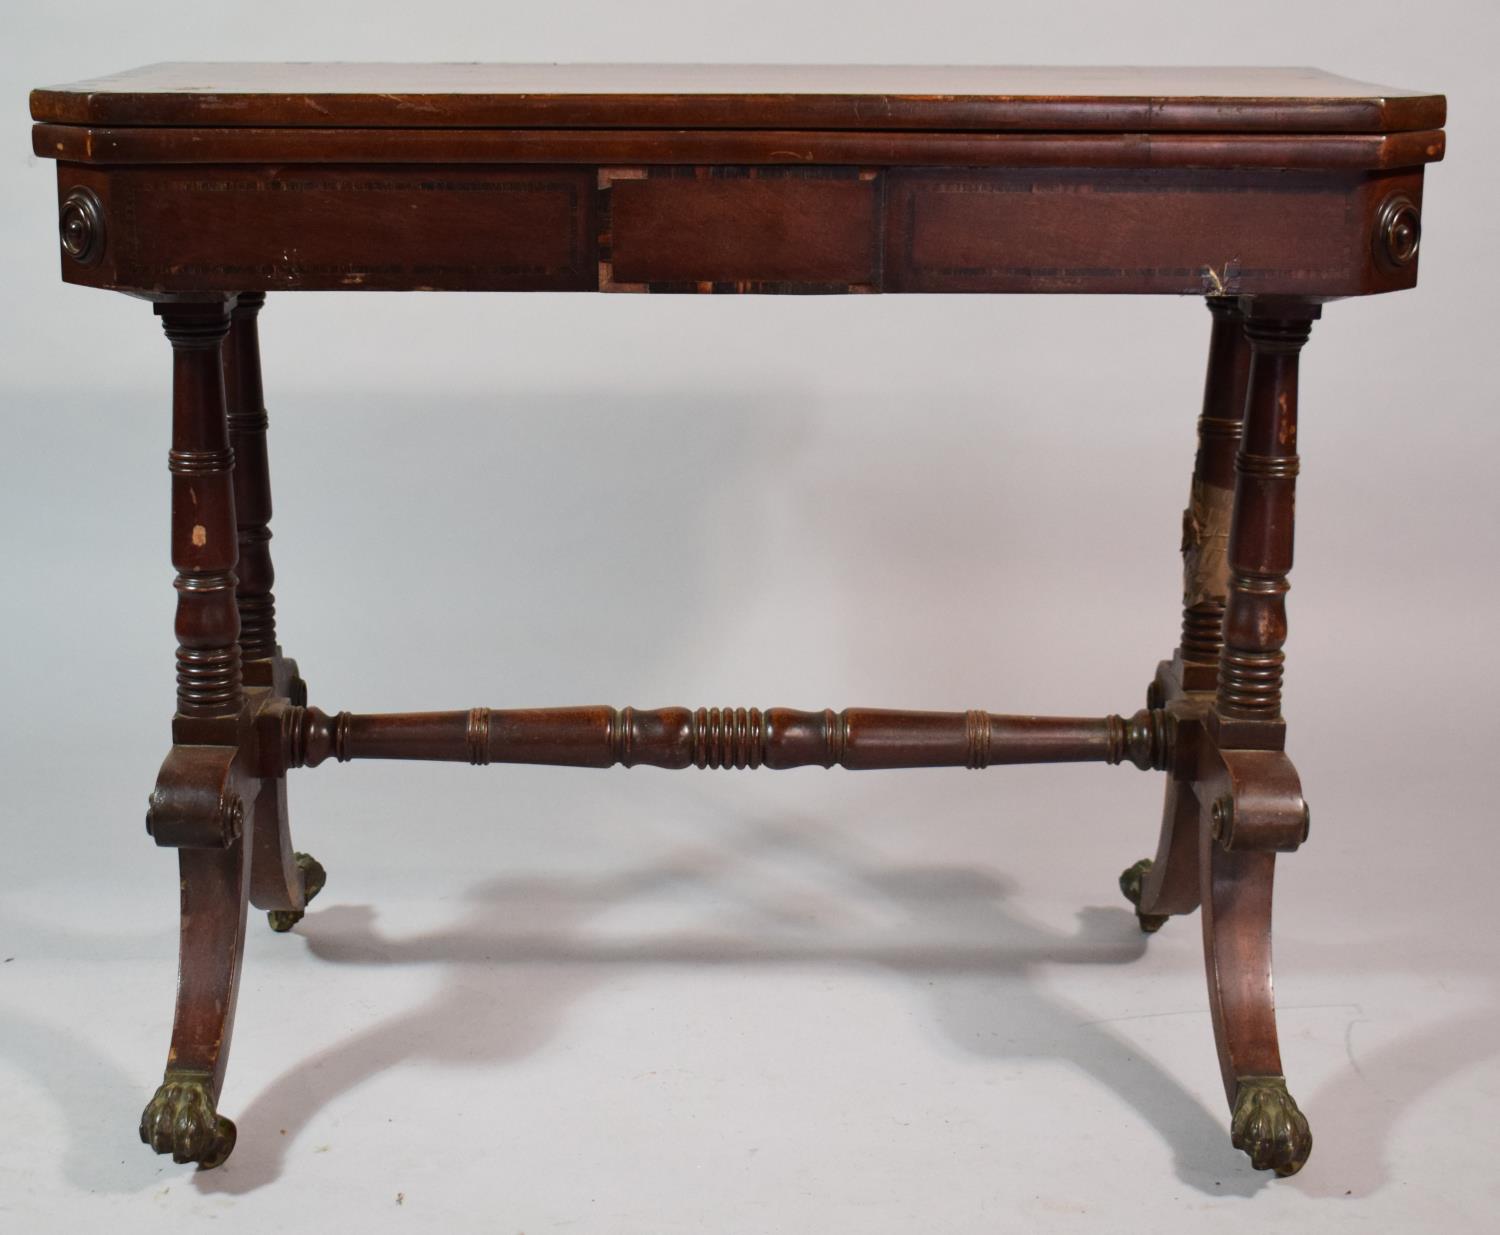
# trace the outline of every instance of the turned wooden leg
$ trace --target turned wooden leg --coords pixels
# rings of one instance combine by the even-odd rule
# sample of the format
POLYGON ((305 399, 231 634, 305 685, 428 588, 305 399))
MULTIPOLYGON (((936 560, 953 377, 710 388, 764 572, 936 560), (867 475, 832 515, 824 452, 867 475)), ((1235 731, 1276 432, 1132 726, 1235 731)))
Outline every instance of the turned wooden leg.
MULTIPOLYGON (((236 596, 240 627, 239 641, 245 684, 297 705, 306 703, 306 690, 294 661, 284 658, 277 642, 273 566, 270 549, 272 504, 267 444, 268 417, 265 410, 258 333, 258 316, 265 302, 264 292, 240 293, 231 314, 231 326, 223 348, 223 368, 229 437, 234 456, 233 479, 239 553, 236 596)), ((251 903, 267 912, 272 929, 286 932, 302 918, 307 902, 321 889, 327 877, 317 860, 293 850, 284 777, 263 781, 253 805, 254 826, 250 876, 251 903)))
POLYGON ((211 1168, 224 1160, 234 1145, 235 1127, 216 1110, 231 1037, 244 934, 248 885, 247 840, 253 826, 243 802, 258 783, 238 756, 246 722, 235 589, 238 545, 220 350, 229 326, 229 299, 162 303, 156 308, 173 349, 172 558, 177 570, 177 713, 173 723, 174 746, 165 761, 151 799, 148 828, 158 844, 179 848, 181 927, 176 1009, 164 1081, 142 1115, 139 1134, 157 1151, 211 1168))
POLYGON ((1232 1115, 1232 1140, 1258 1167, 1289 1176, 1302 1168, 1313 1146, 1308 1124, 1286 1087, 1279 1053, 1271 965, 1271 901, 1276 851, 1295 849, 1306 837, 1308 815, 1297 774, 1283 752, 1285 727, 1280 707, 1286 627, 1285 595, 1292 558, 1296 454, 1298 357, 1320 308, 1312 303, 1248 303, 1245 330, 1253 352, 1229 544, 1230 580, 1217 694, 1206 728, 1215 750, 1206 764, 1199 792, 1204 801, 1200 858, 1206 971, 1221 1070, 1232 1115))
POLYGON ((244 293, 237 297, 222 354, 228 433, 234 456, 233 483, 239 553, 236 596, 240 625, 239 641, 249 683, 257 677, 248 666, 277 658, 279 651, 276 634, 273 566, 270 552, 272 504, 267 447, 268 416, 265 412, 258 335, 258 316, 264 304, 264 293, 244 293))
POLYGON ((1241 437, 1250 366, 1250 350, 1238 301, 1212 297, 1206 302, 1213 319, 1203 401, 1189 503, 1183 518, 1184 593, 1181 641, 1171 660, 1160 664, 1148 705, 1165 709, 1175 730, 1176 754, 1168 778, 1156 859, 1143 859, 1121 874, 1120 888, 1136 908, 1141 928, 1149 933, 1160 929, 1170 915, 1190 913, 1199 906, 1199 803, 1192 784, 1196 773, 1195 750, 1216 685, 1229 577, 1228 542, 1235 481, 1234 459, 1241 437))

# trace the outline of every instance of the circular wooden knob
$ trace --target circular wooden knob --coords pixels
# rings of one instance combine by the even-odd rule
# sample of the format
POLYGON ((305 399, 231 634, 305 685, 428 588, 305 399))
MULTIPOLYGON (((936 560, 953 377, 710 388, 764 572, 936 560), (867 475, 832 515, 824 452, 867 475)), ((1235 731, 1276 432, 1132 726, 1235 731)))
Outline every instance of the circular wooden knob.
POLYGON ((65 197, 60 208, 59 221, 60 239, 64 254, 83 265, 94 265, 101 259, 104 250, 105 230, 102 203, 93 191, 85 187, 74 187, 65 197))
POLYGON ((1403 193, 1388 197, 1380 208, 1375 236, 1377 258, 1389 269, 1398 269, 1408 266, 1415 261, 1419 251, 1421 230, 1419 212, 1415 203, 1403 193))

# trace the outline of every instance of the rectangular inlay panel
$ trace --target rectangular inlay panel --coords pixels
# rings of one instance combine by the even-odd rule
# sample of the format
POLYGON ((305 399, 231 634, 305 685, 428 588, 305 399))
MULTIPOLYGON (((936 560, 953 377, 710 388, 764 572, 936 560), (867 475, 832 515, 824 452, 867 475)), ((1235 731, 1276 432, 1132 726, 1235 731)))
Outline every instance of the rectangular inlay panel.
POLYGON ((589 169, 319 168, 225 167, 123 170, 113 173, 106 231, 118 239, 106 255, 120 283, 166 290, 217 287, 246 290, 425 287, 460 290, 581 290, 595 287, 592 214, 593 176, 589 169))
POLYGON ((876 173, 856 168, 660 167, 647 169, 607 169, 600 172, 607 246, 601 250, 601 284, 606 290, 860 291, 878 289, 880 242, 879 182, 876 173))
POLYGON ((1188 171, 902 171, 890 173, 885 290, 915 292, 1129 291, 1193 294, 1272 290, 1359 291, 1369 274, 1369 233, 1348 179, 1324 174, 1274 173, 1220 173, 1210 176, 1188 171))

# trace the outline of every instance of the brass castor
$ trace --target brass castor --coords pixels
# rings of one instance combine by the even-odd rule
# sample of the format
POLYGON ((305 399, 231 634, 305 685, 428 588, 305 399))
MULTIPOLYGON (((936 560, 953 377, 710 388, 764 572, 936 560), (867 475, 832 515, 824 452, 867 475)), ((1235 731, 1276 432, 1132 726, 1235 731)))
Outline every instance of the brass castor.
MULTIPOLYGON (((326 871, 320 863, 310 855, 298 852, 294 854, 295 863, 301 875, 303 884, 304 906, 312 900, 323 888, 326 882, 326 871)), ((272 930, 282 934, 290 930, 304 917, 305 909, 269 910, 267 916, 272 930)))
POLYGON ((1232 1114, 1231 1129, 1232 1145, 1248 1154, 1255 1169, 1270 1169, 1283 1178, 1297 1173, 1307 1161, 1312 1148, 1312 1137, 1307 1120, 1288 1091, 1284 1076, 1239 1077, 1232 1114))
POLYGON ((210 1078, 207 1073, 168 1070, 162 1084, 143 1112, 139 1129, 141 1140, 158 1153, 169 1154, 178 1163, 197 1162, 202 1169, 211 1169, 223 1163, 234 1149, 237 1130, 232 1121, 217 1114, 210 1090, 210 1078))
POLYGON ((1159 915, 1142 913, 1139 907, 1145 880, 1153 865, 1152 859, 1141 859, 1122 873, 1119 879, 1119 885, 1123 894, 1136 908, 1136 913, 1141 930, 1147 933, 1156 933, 1168 920, 1168 915, 1159 915))

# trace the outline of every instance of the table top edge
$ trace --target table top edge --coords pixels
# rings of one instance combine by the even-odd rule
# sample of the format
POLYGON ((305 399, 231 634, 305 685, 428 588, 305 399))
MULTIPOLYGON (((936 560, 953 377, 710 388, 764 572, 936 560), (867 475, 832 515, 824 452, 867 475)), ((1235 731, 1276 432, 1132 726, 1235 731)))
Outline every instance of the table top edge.
POLYGON ((1389 133, 1440 128, 1447 119, 1443 94, 1379 86, 1306 68, 1144 67, 757 65, 555 65, 199 64, 166 62, 106 77, 35 88, 30 95, 31 116, 38 122, 136 127, 492 128, 501 127, 880 129, 1015 132, 1063 130, 1109 132, 1389 133))

